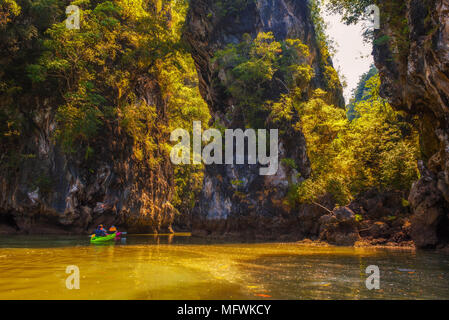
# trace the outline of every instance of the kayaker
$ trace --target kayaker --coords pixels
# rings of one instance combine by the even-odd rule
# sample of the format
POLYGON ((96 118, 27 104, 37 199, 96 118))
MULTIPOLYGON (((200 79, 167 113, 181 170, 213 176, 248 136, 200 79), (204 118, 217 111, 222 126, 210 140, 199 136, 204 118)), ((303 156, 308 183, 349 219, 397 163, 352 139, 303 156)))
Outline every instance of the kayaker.
POLYGON ((109 228, 109 231, 108 231, 110 234, 115 233, 117 232, 117 228, 113 225, 109 228))
POLYGON ((103 226, 104 225, 100 224, 95 231, 95 235, 98 237, 106 236, 107 235, 106 231, 103 226))

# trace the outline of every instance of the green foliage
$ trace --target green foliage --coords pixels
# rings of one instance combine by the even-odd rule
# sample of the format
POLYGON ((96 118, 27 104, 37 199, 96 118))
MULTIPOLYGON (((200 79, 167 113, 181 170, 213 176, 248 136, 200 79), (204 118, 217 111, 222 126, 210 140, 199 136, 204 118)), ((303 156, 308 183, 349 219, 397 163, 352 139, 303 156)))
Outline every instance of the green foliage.
MULTIPOLYGON (((164 98, 169 102, 169 126, 167 129, 171 131, 177 128, 183 128, 189 131, 192 137, 192 120, 201 121, 203 129, 207 129, 207 125, 210 118, 208 107, 199 92, 197 73, 192 58, 186 53, 178 53, 169 60, 166 60, 159 66, 161 71, 159 80, 163 93, 164 98)), ((204 165, 197 165, 195 166, 176 166, 174 169, 174 176, 175 188, 172 202, 178 210, 188 213, 193 209, 196 200, 201 190, 204 173, 204 165)))
POLYGON ((288 39, 282 42, 275 41, 272 33, 259 33, 255 39, 246 34, 243 41, 237 45, 229 44, 224 50, 220 50, 215 53, 214 59, 226 73, 221 83, 232 98, 236 101, 236 105, 241 109, 247 122, 253 127, 263 127, 267 116, 271 114, 269 119, 276 123, 285 120, 289 120, 291 111, 287 95, 281 95, 279 100, 275 102, 268 99, 273 95, 273 88, 275 84, 280 84, 286 93, 293 89, 299 94, 307 89, 313 75, 313 70, 307 62, 309 51, 307 46, 297 39, 288 39))
POLYGON ((318 43, 320 49, 321 57, 322 61, 320 62, 324 65, 328 64, 330 57, 335 50, 333 42, 329 39, 326 33, 327 25, 322 16, 321 10, 324 4, 324 0, 311 0, 309 3, 311 14, 311 18, 315 28, 316 39, 318 43))
POLYGON ((337 72, 332 66, 327 65, 323 68, 325 69, 324 72, 325 79, 329 89, 333 90, 338 88, 339 86, 340 88, 340 83, 339 76, 337 72))
POLYGON ((288 158, 283 158, 281 161, 281 163, 288 167, 292 169, 298 169, 297 165, 296 164, 294 159, 288 158))
POLYGON ((242 180, 232 180, 231 183, 232 185, 236 186, 240 186, 244 183, 243 182, 242 180))
POLYGON ((390 40, 390 37, 386 35, 384 35, 380 37, 376 39, 375 39, 373 43, 376 45, 382 45, 386 43, 390 40))
POLYGON ((318 89, 314 94, 313 98, 299 106, 300 122, 296 125, 301 127, 307 141, 308 153, 312 167, 312 176, 300 185, 298 190, 300 202, 316 201, 321 196, 327 193, 331 193, 335 197, 338 204, 346 204, 350 197, 349 185, 351 176, 350 171, 350 159, 346 158, 344 152, 346 147, 344 137, 345 134, 348 129, 348 122, 345 116, 343 109, 327 104, 323 99, 325 92, 318 89))
MULTIPOLYGON (((70 30, 65 27, 65 21, 55 23, 45 31, 43 42, 43 51, 36 63, 27 66, 28 76, 36 86, 54 86, 59 88, 63 102, 57 110, 56 117, 59 125, 56 136, 61 142, 66 152, 75 152, 84 147, 92 148, 91 142, 107 123, 119 115, 121 123, 134 125, 128 132, 134 140, 137 158, 142 159, 142 145, 148 148, 146 155, 152 154, 154 147, 144 135, 150 135, 150 130, 142 131, 137 123, 141 121, 151 123, 157 119, 154 113, 149 116, 147 108, 141 107, 142 103, 137 100, 134 89, 141 74, 151 72, 156 79, 161 72, 158 66, 159 61, 168 57, 178 50, 179 34, 173 33, 173 29, 168 23, 162 11, 156 12, 148 9, 148 5, 152 3, 156 7, 161 3, 139 0, 125 1, 113 1, 91 2, 86 0, 75 3, 81 7, 81 30, 70 30), (132 112, 135 106, 139 106, 138 112, 132 112), (135 117, 134 121, 130 119, 131 115, 135 117)), ((63 4, 52 0, 41 0, 42 4, 48 6, 48 2, 63 4)), ((154 126, 145 124, 149 129, 154 126)), ((39 2, 32 5, 38 7, 39 2)), ((173 21, 178 17, 175 13, 173 21)))
MULTIPOLYGON (((199 91, 198 78, 197 72, 193 60, 188 52, 178 49, 183 47, 178 43, 181 35, 181 29, 186 15, 187 7, 187 3, 182 1, 176 1, 176 6, 173 7, 171 33, 174 40, 174 46, 177 50, 164 59, 160 59, 157 64, 158 74, 158 82, 162 91, 163 98, 168 102, 168 125, 166 129, 159 123, 156 127, 165 129, 167 133, 177 128, 181 128, 188 129, 192 137, 192 120, 201 121, 204 130, 206 129, 210 119, 209 108, 202 98, 199 91)), ((175 187, 172 202, 175 207, 180 211, 187 214, 192 210, 194 206, 202 187, 204 172, 204 165, 197 165, 195 166, 175 166, 174 171, 174 179, 175 187)), ((167 152, 169 147, 165 145, 167 152)))
POLYGON ((402 199, 402 206, 405 207, 409 207, 410 205, 409 201, 405 199, 402 199))
POLYGON ((300 105, 300 122, 296 125, 302 128, 307 141, 308 153, 312 167, 312 176, 298 186, 298 202, 313 202, 326 194, 331 194, 339 205, 345 205, 358 194, 366 190, 374 188, 381 190, 408 190, 418 176, 416 160, 418 155, 418 141, 416 129, 403 115, 395 111, 379 95, 380 80, 377 73, 365 82, 367 93, 364 100, 357 101, 353 99, 358 117, 350 121, 346 118, 343 110, 328 104, 321 99, 323 92, 317 92, 314 98, 300 105))
POLYGON ((418 134, 412 123, 404 117, 401 113, 394 111, 386 101, 379 97, 379 92, 380 80, 378 74, 370 79, 367 83, 371 96, 368 100, 359 102, 355 108, 360 117, 352 121, 351 126, 352 137, 355 147, 355 153, 354 157, 357 161, 359 166, 365 168, 365 176, 367 181, 373 181, 373 183, 383 189, 388 188, 403 190, 409 189, 413 181, 417 179, 417 170, 416 161, 418 154, 418 134))
POLYGON ((367 7, 372 4, 376 4, 376 1, 372 0, 328 0, 328 8, 332 10, 333 12, 343 14, 343 20, 348 24, 358 23, 362 19, 366 17, 366 13, 365 12, 367 7))
POLYGON ((353 93, 354 98, 352 101, 353 103, 357 103, 363 100, 366 100, 371 97, 369 94, 371 88, 367 87, 367 83, 370 79, 378 74, 378 72, 377 68, 373 65, 371 65, 370 70, 362 75, 359 80, 359 82, 354 92, 353 93))
POLYGON ((370 93, 370 88, 367 87, 367 82, 374 76, 378 74, 377 68, 372 64, 369 71, 360 76, 359 82, 357 86, 353 92, 353 97, 347 107, 347 116, 350 121, 359 116, 355 110, 355 106, 358 102, 366 100, 371 98, 370 93))
POLYGON ((11 21, 12 18, 17 16, 19 15, 21 11, 21 7, 18 5, 16 1, 12 0, 0 0, 0 27, 1 27, 11 21))
POLYGON ((329 99, 334 94, 339 92, 342 88, 342 82, 344 85, 343 77, 335 69, 332 64, 331 58, 336 50, 333 41, 328 37, 326 32, 327 28, 327 24, 322 17, 322 9, 326 2, 323 0, 310 0, 309 5, 312 19, 315 29, 315 33, 316 39, 320 53, 319 59, 320 67, 324 70, 323 74, 326 85, 325 90, 327 91, 329 99))
POLYGON ((97 134, 98 128, 101 123, 100 117, 102 113, 97 108, 82 107, 78 107, 68 104, 69 105, 64 105, 58 108, 56 118, 59 123, 59 127, 56 132, 57 136, 61 143, 64 151, 69 153, 76 151, 74 144, 74 141, 88 141, 97 134))
MULTIPOLYGON (((0 0, 0 155, 0 168, 16 169, 20 167, 26 159, 28 151, 22 150, 21 140, 30 128, 28 119, 34 115, 32 107, 25 101, 26 93, 31 90, 28 78, 23 76, 28 62, 36 57, 36 52, 39 52, 39 43, 36 38, 39 31, 35 24, 35 20, 45 24, 44 18, 39 18, 38 14, 45 14, 41 12, 32 11, 32 2, 24 0, 0 0)), ((13 175, 11 170, 6 170, 7 174, 13 175)))
POLYGON ((134 140, 134 149, 133 147, 134 155, 137 160, 141 161, 151 156, 157 147, 154 137, 151 134, 155 125, 153 121, 157 116, 155 106, 147 105, 144 101, 139 104, 132 104, 125 107, 121 116, 121 124, 127 131, 134 140))
MULTIPOLYGON (((312 93, 308 92, 313 72, 306 60, 309 55, 308 47, 297 40, 289 39, 283 42, 276 42, 271 33, 261 33, 253 41, 247 34, 242 42, 237 45, 232 44, 215 54, 215 60, 225 72, 220 75, 222 85, 234 101, 236 106, 241 108, 247 123, 254 127, 262 125, 265 121, 275 125, 283 132, 293 125, 293 130, 301 130, 306 137, 308 154, 312 168, 312 175, 301 183, 291 188, 287 201, 292 205, 296 202, 315 202, 325 194, 331 194, 338 205, 345 205, 358 194, 370 188, 407 190, 416 176, 416 131, 399 113, 394 112, 386 102, 379 97, 379 78, 374 68, 364 75, 352 101, 352 110, 358 117, 349 122, 343 109, 327 103, 330 93, 341 88, 338 72, 329 64, 330 56, 324 30, 324 23, 320 22, 317 34, 322 50, 322 59, 321 64, 327 92, 319 88, 312 93), (283 83, 285 90, 276 101, 267 100, 274 81, 283 83)), ((287 166, 295 167, 294 161, 283 159, 282 163, 287 166)))
MULTIPOLYGON (((191 119, 200 120, 206 125, 209 119, 207 106, 199 94, 197 74, 192 60, 180 39, 182 26, 187 12, 187 1, 161 0, 114 0, 108 1, 78 0, 71 3, 80 7, 81 28, 77 30, 68 30, 65 25, 65 9, 68 3, 60 0, 0 0, 0 133, 2 157, 2 167, 13 165, 18 166, 25 161, 21 140, 31 133, 33 110, 45 100, 47 106, 53 106, 57 125, 54 131, 54 137, 66 153, 76 153, 90 162, 106 133, 120 132, 130 137, 133 160, 155 169, 168 151, 167 141, 170 131, 177 127, 191 128, 191 119), (143 85, 158 88, 162 95, 161 110, 157 110, 155 103, 144 100, 138 89, 143 85)), ((183 211, 191 209, 202 182, 202 167, 183 166, 175 168, 175 185, 174 204, 183 211)))

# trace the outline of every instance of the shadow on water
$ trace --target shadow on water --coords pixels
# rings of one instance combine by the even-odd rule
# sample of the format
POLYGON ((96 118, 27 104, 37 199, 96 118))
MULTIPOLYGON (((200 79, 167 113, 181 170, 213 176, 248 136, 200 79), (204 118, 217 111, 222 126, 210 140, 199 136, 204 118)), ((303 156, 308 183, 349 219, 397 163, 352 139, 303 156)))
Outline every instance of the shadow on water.
POLYGON ((257 241, 224 240, 196 237, 191 236, 190 233, 178 233, 174 234, 128 234, 120 239, 127 239, 124 241, 114 241, 103 243, 90 244, 90 235, 0 235, 0 248, 52 248, 81 246, 98 245, 153 245, 157 244, 182 245, 201 245, 208 244, 212 245, 219 244, 224 244, 261 243, 257 241))
POLYGON ((112 245, 141 244, 160 244, 183 243, 183 239, 188 237, 188 234, 180 234, 175 237, 171 234, 164 235, 146 234, 140 234, 132 235, 128 234, 118 240, 92 244, 90 242, 90 235, 7 235, 9 236, 1 235, 0 238, 0 248, 56 248, 81 246, 98 245, 104 245, 108 246, 112 245), (176 241, 172 240, 176 237, 176 241))

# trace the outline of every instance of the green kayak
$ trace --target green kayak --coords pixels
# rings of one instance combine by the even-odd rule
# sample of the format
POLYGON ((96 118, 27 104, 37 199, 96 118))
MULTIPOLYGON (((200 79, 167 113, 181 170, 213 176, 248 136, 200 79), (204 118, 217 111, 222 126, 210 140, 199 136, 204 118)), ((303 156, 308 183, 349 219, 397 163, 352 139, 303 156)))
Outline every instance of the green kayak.
POLYGON ((114 240, 116 236, 116 233, 114 233, 102 237, 98 237, 94 236, 90 238, 90 242, 93 243, 99 243, 106 242, 112 240, 114 240))

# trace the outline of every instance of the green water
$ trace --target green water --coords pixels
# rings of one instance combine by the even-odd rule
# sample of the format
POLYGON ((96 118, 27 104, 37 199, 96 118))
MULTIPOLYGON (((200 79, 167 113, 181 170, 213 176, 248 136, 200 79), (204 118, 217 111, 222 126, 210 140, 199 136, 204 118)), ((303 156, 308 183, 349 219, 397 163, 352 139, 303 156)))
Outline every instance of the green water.
POLYGON ((449 299, 449 256, 432 252, 341 247, 309 247, 291 243, 219 243, 193 238, 185 235, 171 236, 127 235, 126 243, 118 243, 107 245, 90 245, 87 237, 45 237, 17 236, 0 238, 0 299, 449 299), (365 287, 365 270, 368 265, 377 265, 380 269, 380 290, 370 290, 365 287), (80 290, 66 288, 66 269, 67 265, 77 265, 80 271, 80 290))

